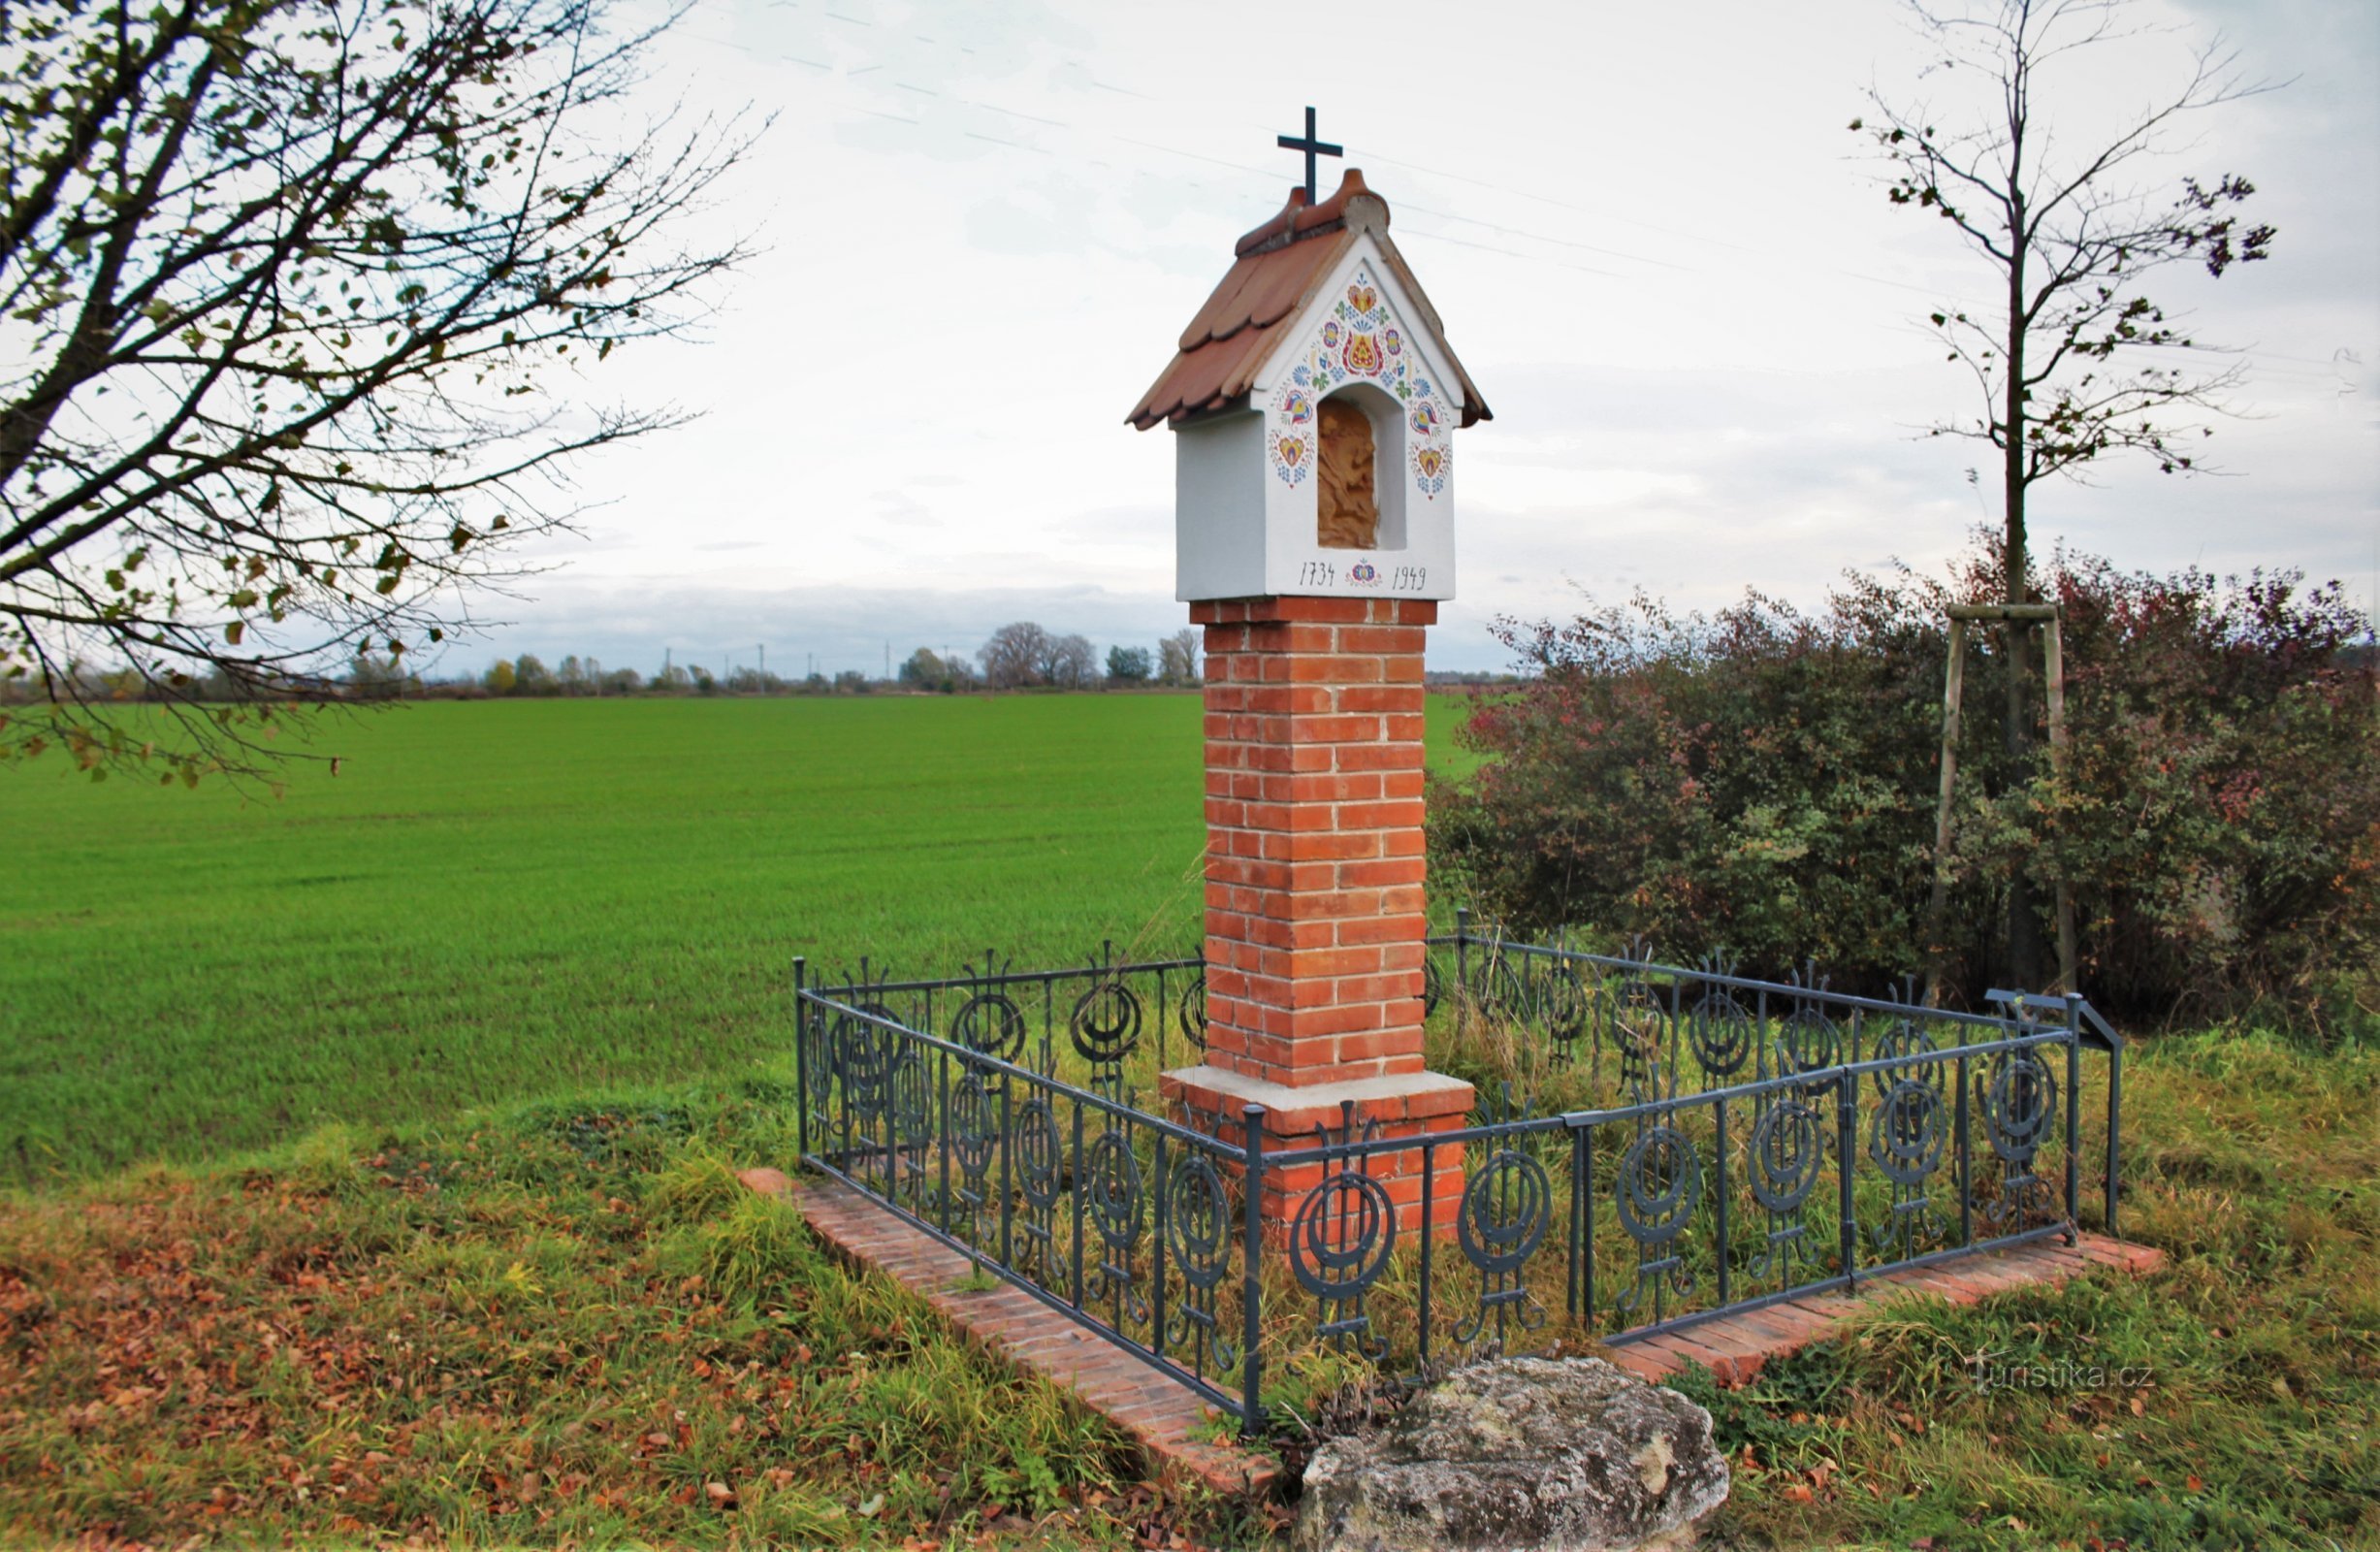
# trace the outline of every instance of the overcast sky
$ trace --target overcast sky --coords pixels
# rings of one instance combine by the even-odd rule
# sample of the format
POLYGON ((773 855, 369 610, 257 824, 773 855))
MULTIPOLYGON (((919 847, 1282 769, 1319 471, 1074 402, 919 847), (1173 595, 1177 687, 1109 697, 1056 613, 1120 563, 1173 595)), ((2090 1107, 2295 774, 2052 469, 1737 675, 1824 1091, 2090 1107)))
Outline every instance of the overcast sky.
MULTIPOLYGON (((1752 587, 1809 603, 1846 567, 1939 565, 1998 511, 1985 447, 1915 436, 1924 421, 1972 412, 1971 386, 1913 322, 1938 303, 1984 300, 1987 278, 1940 221, 1888 206, 1849 124, 1871 81, 1907 96, 1923 52, 1885 0, 1661 6, 1210 3, 1191 8, 1052 0, 700 0, 660 51, 661 85, 699 106, 746 104, 778 116, 714 218, 764 244, 698 340, 617 353, 589 390, 700 412, 693 425, 582 465, 583 535, 543 543, 524 598, 482 600, 496 623, 441 666, 473 669, 499 655, 592 653, 611 666, 688 663, 876 670, 919 645, 970 653, 1008 619, 1144 645, 1184 623, 1172 595, 1172 434, 1121 424, 1247 230, 1277 210, 1299 164, 1271 143, 1308 105, 1393 208, 1393 230, 1496 417, 1462 435, 1456 520, 1463 590, 1431 637, 1433 668, 1504 667, 1486 624, 1496 615, 1562 615, 1639 587, 1706 609, 1752 587)), ((2363 0, 2192 0, 2139 12, 2175 30, 2106 51, 2046 95, 2080 129, 2173 81, 2193 43, 2227 35, 2249 76, 2292 83, 2204 116, 2155 175, 2251 178, 2254 216, 2279 226, 2273 258, 2214 282, 2175 270, 2151 289, 2250 363, 2240 408, 2206 446, 2225 476, 2180 481, 2135 463, 2035 494, 2034 532, 2139 568, 2297 566, 2369 596, 2380 573, 2380 9, 2363 0)))

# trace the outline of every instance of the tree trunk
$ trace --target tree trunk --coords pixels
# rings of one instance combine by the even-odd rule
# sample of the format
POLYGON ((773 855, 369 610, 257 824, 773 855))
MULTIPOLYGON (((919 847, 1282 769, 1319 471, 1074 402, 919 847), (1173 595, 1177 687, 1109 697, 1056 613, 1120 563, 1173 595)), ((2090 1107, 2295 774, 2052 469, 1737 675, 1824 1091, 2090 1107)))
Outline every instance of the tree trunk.
MULTIPOLYGON (((2025 298, 2026 212, 2021 178, 2024 124, 2020 115, 2011 125, 2009 195, 2010 226, 2006 405, 2004 415, 2004 602, 2016 605, 2029 601, 2027 585, 2025 347, 2027 340, 2025 298)), ((2004 627, 2007 662, 2004 735, 2010 783, 2022 782, 2030 760, 2032 736, 2029 661, 2032 626, 2011 620, 2004 627)), ((2030 991, 2042 986, 2042 939, 2028 860, 2020 857, 2011 873, 2008 906, 2008 970, 2013 988, 2030 991)))

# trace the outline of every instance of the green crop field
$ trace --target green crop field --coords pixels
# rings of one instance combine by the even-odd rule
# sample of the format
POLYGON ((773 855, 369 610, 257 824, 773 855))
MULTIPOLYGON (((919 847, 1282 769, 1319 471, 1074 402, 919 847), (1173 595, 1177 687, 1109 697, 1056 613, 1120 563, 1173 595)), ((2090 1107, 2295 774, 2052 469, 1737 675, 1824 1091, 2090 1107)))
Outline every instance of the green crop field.
MULTIPOLYGON (((902 973, 946 973, 992 948, 1023 964, 1074 963, 1112 939, 1121 953, 1195 953, 1202 835, 1199 700, 1183 695, 438 703, 317 724, 313 746, 344 757, 339 775, 298 766, 281 799, 85 779, 55 759, 0 773, 9 859, 0 883, 0 1179, 29 1185, 147 1159, 204 1159, 286 1139, 327 1122, 404 1123, 514 1098, 747 1070, 783 1050, 790 957, 848 967, 865 954, 902 973)), ((1432 761, 1456 769, 1460 698, 1431 697, 1432 761)))

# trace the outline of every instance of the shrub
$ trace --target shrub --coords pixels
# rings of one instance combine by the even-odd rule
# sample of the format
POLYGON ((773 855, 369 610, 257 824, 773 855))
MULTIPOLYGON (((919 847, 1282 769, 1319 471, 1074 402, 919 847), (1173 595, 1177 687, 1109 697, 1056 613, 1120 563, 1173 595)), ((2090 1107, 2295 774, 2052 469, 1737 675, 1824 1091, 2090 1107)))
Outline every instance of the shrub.
MULTIPOLYGON (((1516 929, 1581 928, 1608 943, 1642 934, 1668 959, 1722 950, 1772 975, 1813 955, 1838 986, 1876 989, 1924 965, 1948 604, 1993 598, 1993 559, 1979 549, 1939 580, 1907 570, 1848 578, 1814 616, 1754 593, 1713 617, 1673 614, 1645 596, 1561 624, 1501 622, 1498 633, 1538 671, 1519 689, 1483 701, 1464 728, 1465 740, 1494 759, 1466 785, 1434 795, 1432 861, 1516 929)), ((2380 711, 2362 621, 2333 585, 2304 590, 2294 572, 2221 581, 2195 568, 2167 576, 2121 572, 2095 558, 2056 556, 2036 586, 2063 607, 2072 762, 2063 781, 2048 772, 2043 736, 2021 758, 2002 745, 2008 655, 1997 630, 1972 632, 1952 844, 1945 992, 1972 1005, 2004 970, 2006 897, 2013 868, 2029 865, 2046 911, 2050 884, 2064 878, 2077 902, 2083 988, 2103 1006, 2135 1018, 2221 1015, 2264 999, 2299 1026, 2333 1023, 2345 993, 2371 976, 2380 936, 2380 711)), ((2040 719, 2039 642, 2029 645, 2040 719)))

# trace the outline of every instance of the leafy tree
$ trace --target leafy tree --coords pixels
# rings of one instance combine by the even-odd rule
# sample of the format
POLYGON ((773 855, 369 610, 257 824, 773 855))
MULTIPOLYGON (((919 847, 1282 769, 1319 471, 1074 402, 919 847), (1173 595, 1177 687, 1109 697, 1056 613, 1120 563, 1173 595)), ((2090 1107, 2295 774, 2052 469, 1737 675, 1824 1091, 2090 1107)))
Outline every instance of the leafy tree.
MULTIPOLYGON (((1893 205, 1933 211, 1981 263, 1989 300, 1943 306, 1928 316, 1948 356, 1971 374, 1979 405, 1973 416, 1935 424, 1931 435, 1975 438, 1998 450, 2003 509, 2002 602, 2027 602, 2029 493, 2042 480, 2078 476, 2107 454, 2143 453, 2170 474, 2199 468, 2194 442, 2206 432, 2198 412, 2216 408, 2240 369, 2194 365, 2204 346, 2141 289, 2150 273, 2180 262, 2201 265, 2211 275, 2267 257, 2273 227, 2242 227, 2238 208, 2255 190, 2236 175, 2151 187, 2151 165, 2205 111, 2262 88, 2242 82, 2234 51, 2209 44, 2176 86, 2099 138, 2078 138, 2072 121, 2108 88, 2081 72, 2094 52, 2140 35, 2125 22, 2125 0, 1979 0, 1948 12, 1913 0, 1910 10, 1937 63, 1927 73, 1957 100, 1940 105, 1870 92, 1874 113, 1851 120, 1851 130, 1874 137, 1893 205)), ((2020 869, 2009 902, 2011 973, 2025 985, 2040 985, 2041 927, 2029 881, 2020 869)), ((2022 757, 2034 742, 2032 678, 2018 651, 2007 675, 2003 736, 2010 755, 2022 757)), ((2032 627, 2010 628, 2020 643, 2032 627)))
POLYGON ((499 659, 493 664, 484 677, 483 684, 492 695, 508 695, 514 694, 518 681, 515 666, 511 661, 499 659))
POLYGON ((1151 657, 1146 648, 1119 646, 1110 647, 1107 661, 1107 669, 1110 680, 1121 684, 1136 685, 1147 682, 1151 673, 1151 657))
POLYGON ((1158 675, 1161 682, 1170 686, 1194 686, 1199 683, 1199 663, 1202 644, 1201 632, 1193 628, 1184 628, 1159 642, 1158 675))
POLYGON ((634 669, 625 667, 600 675, 601 694, 618 695, 632 695, 638 692, 643 686, 642 676, 634 669))
POLYGON ((523 654, 514 664, 516 681, 514 693, 522 695, 546 696, 559 693, 560 686, 553 672, 534 655, 523 654))
POLYGON ((918 648, 897 670, 897 681, 908 688, 949 694, 968 687, 973 679, 972 670, 962 659, 942 657, 925 648, 918 648))
POLYGON ((15 0, 0 9, 0 304, 12 332, 0 372, 0 665, 40 686, 40 709, 0 723, 0 755, 28 756, 60 742, 94 772, 154 757, 190 782, 209 769, 256 770, 273 701, 321 691, 360 649, 394 659, 456 627, 466 583, 506 573, 505 547, 566 522, 555 477, 570 455, 672 424, 666 412, 572 409, 558 383, 628 342, 679 330, 740 248, 685 246, 677 232, 750 144, 736 125, 635 122, 628 101, 653 33, 614 31, 603 0, 15 0), (121 662, 177 709, 186 736, 160 741, 85 702, 74 663, 121 662), (202 692, 237 703, 199 713, 202 692))
POLYGON ((979 653, 985 681, 994 689, 1011 689, 1045 683, 1051 638, 1037 623, 1016 621, 996 630, 979 653))

